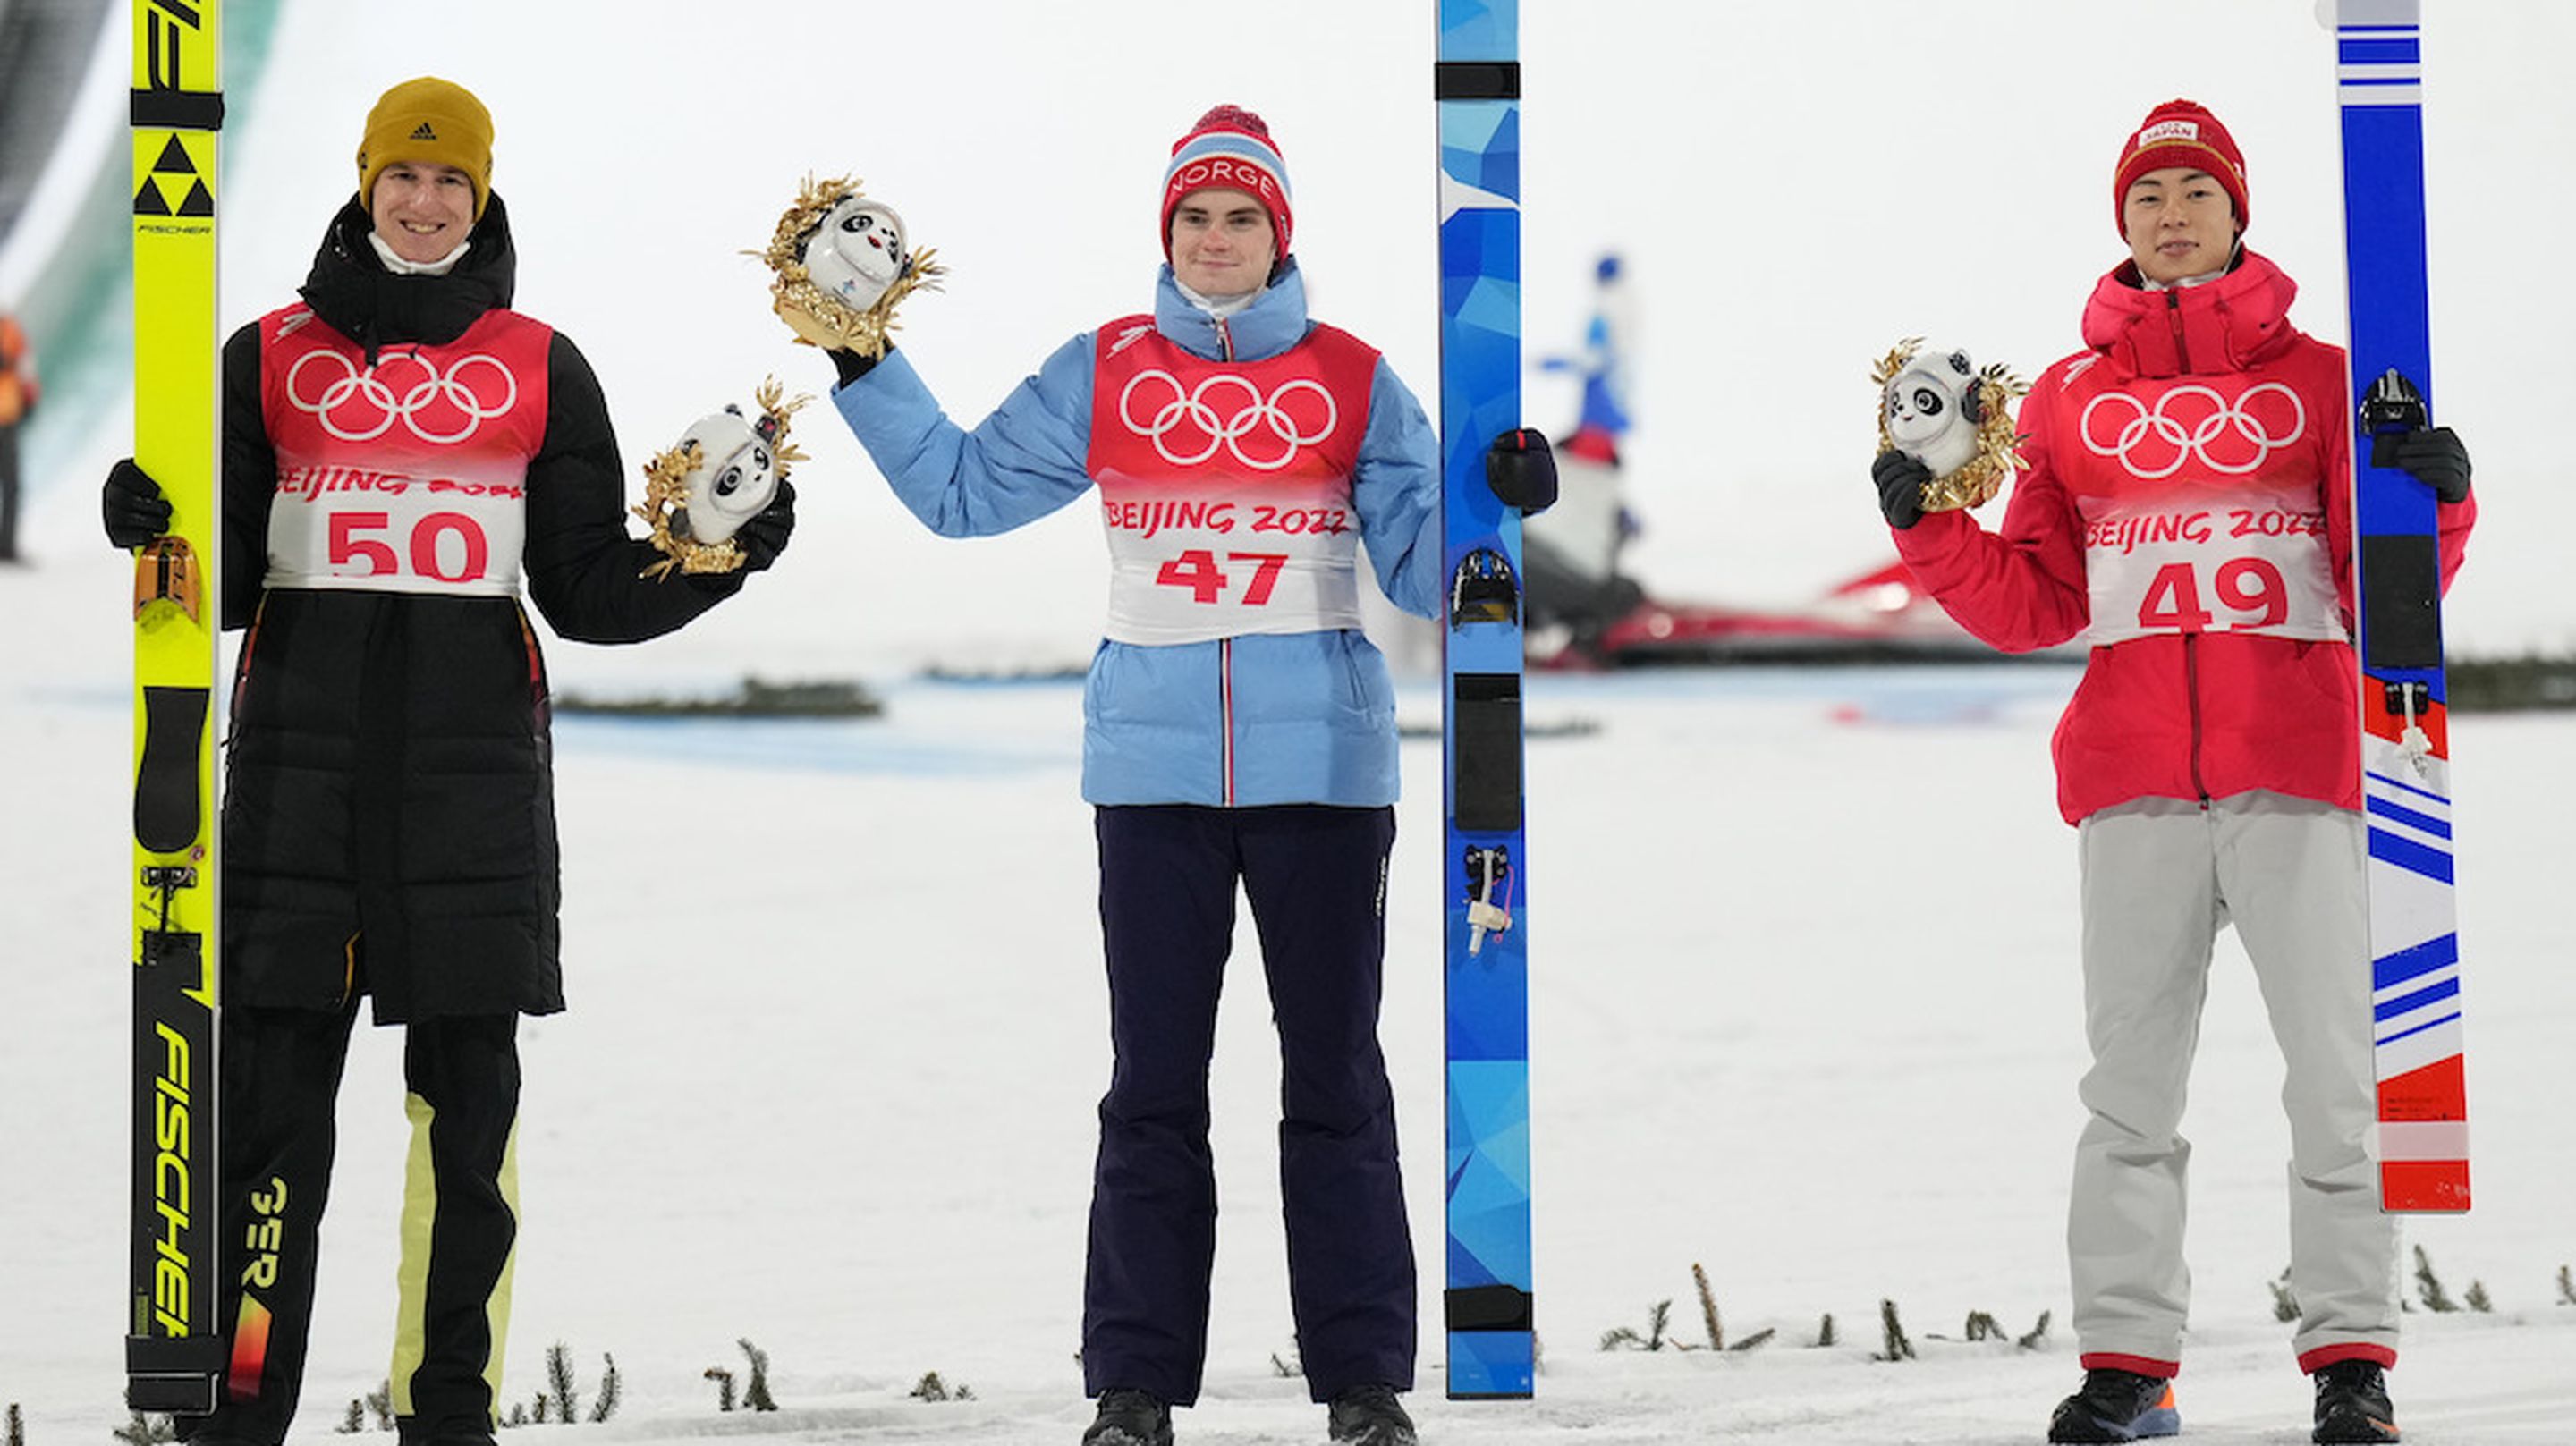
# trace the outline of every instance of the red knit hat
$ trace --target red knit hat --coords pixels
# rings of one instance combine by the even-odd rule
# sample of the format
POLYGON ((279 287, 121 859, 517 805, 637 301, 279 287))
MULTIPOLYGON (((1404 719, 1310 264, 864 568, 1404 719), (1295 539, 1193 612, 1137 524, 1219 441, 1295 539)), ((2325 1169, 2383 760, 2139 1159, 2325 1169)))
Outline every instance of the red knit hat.
POLYGON ((1289 255, 1293 222, 1291 195, 1284 162, 1260 116, 1234 105, 1219 105, 1207 111, 1174 146, 1165 177, 1160 213, 1161 243, 1169 259, 1172 215, 1186 195, 1202 189, 1229 188, 1252 194, 1267 209, 1276 237, 1276 258, 1289 255))
POLYGON ((2213 177, 2231 198, 2240 234, 2250 223, 2244 159, 2228 131, 2209 110, 2189 100, 2175 99, 2154 108, 2123 146, 2113 185, 2115 225, 2126 237, 2125 202, 2128 189, 2139 176, 2160 169, 2180 166, 2201 170, 2213 177))

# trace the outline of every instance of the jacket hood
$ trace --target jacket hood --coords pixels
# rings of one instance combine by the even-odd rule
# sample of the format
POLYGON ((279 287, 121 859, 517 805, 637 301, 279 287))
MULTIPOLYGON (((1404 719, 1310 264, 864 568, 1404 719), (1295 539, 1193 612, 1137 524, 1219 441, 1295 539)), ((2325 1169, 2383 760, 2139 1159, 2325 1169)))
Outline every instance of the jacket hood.
POLYGON ((1249 306, 1220 323, 1193 303, 1180 291, 1173 268, 1167 263, 1159 271, 1155 316, 1157 330, 1189 353, 1208 359, 1262 360, 1285 352, 1300 342, 1310 328, 1301 271, 1292 257, 1249 306))
POLYGON ((387 271, 368 240, 373 219, 354 197, 332 218, 300 294, 322 320, 362 346, 371 361, 382 346, 401 343, 439 344, 456 339, 488 311, 509 307, 515 288, 515 251, 502 198, 495 192, 469 236, 470 248, 446 275, 398 275, 387 271))
POLYGON ((2265 257, 2246 249, 2235 267, 2223 276, 2194 286, 2150 291, 2141 285, 2134 262, 2125 262, 2099 280, 2085 307, 2081 331, 2086 345, 2138 376, 2232 373, 2277 356, 2300 336, 2287 314, 2298 290, 2294 281, 2265 257))

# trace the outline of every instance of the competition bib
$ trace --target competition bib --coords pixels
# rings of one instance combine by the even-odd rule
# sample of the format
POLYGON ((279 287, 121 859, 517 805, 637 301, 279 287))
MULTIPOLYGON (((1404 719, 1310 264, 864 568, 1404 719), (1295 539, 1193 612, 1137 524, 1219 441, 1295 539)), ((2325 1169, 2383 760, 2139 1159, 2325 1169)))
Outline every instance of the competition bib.
POLYGON ((2092 396, 2079 415, 2083 448, 2118 471, 2108 490, 2079 489, 2090 612, 2087 642, 2098 646, 2151 635, 2227 631, 2312 640, 2348 639, 2326 545, 2326 518, 2312 462, 2306 408, 2288 386, 2266 381, 2232 398, 2198 382, 2174 386, 2149 399, 2114 389, 2092 396))
POLYGON ((1378 354, 1345 334, 1323 326, 1280 357, 1255 362, 1208 361, 1167 342, 1141 316, 1100 330, 1088 468, 1098 487, 1113 567, 1106 636, 1118 642, 1163 645, 1258 633, 1288 633, 1361 627, 1356 561, 1359 533, 1351 486, 1378 354))
POLYGON ((503 596, 519 591, 524 550, 526 470, 542 439, 546 414, 545 369, 551 334, 544 326, 507 312, 491 312, 453 343, 383 349, 371 365, 359 348, 300 306, 276 313, 263 321, 263 402, 277 461, 277 490, 269 513, 267 587, 503 596))
POLYGON ((513 595, 519 590, 525 530, 523 483, 481 482, 325 466, 281 468, 279 491, 270 517, 268 586, 274 588, 347 588, 404 592, 444 592, 475 595, 513 595))

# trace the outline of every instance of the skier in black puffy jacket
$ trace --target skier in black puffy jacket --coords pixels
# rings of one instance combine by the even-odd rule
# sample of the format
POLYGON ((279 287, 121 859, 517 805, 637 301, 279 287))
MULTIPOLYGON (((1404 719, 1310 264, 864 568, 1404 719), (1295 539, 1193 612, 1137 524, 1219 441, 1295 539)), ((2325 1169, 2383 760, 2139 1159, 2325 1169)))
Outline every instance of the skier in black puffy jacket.
MULTIPOLYGON (((676 630, 741 588, 741 572, 643 578, 660 555, 625 529, 623 466, 595 375, 570 340, 510 308, 516 269, 505 206, 490 190, 491 120, 475 96, 426 76, 391 88, 370 112, 358 157, 359 194, 332 219, 299 300, 240 329, 225 346, 221 540, 224 627, 242 628, 223 815, 222 1240, 247 1256, 228 1265, 217 1317, 232 1330, 230 1378, 214 1415, 181 1419, 180 1434, 204 1446, 276 1446, 288 1432, 299 1391, 334 1140, 333 1102, 360 996, 372 996, 375 1022, 406 1026, 405 1073, 415 1137, 405 1195, 392 1405, 404 1446, 489 1446, 516 1227, 517 1016, 561 1011, 557 852, 545 668, 520 588, 562 638, 631 643, 676 630)), ((170 505, 130 458, 111 471, 102 500, 109 540, 131 549, 167 531, 170 505)), ((749 570, 774 562, 793 528, 793 493, 782 478, 776 499, 734 538, 749 570)))

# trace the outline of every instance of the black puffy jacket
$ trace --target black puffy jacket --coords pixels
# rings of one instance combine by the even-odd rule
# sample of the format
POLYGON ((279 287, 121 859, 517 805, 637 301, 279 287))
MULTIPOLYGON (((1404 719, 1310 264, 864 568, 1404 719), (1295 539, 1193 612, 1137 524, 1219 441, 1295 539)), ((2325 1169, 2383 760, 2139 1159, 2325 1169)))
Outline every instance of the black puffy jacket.
MULTIPOLYGON (((560 1011, 559 880, 546 675, 536 635, 517 598, 265 587, 266 541, 279 464, 262 411, 261 332, 256 323, 232 335, 224 352, 224 611, 226 627, 247 627, 234 686, 223 831, 226 989, 234 1003, 334 1010, 363 990, 380 1024, 445 1015, 560 1011)), ((584 642, 635 642, 677 629, 740 587, 740 575, 641 581, 638 574, 659 555, 626 532, 624 472, 595 375, 571 341, 556 333, 549 352, 543 441, 526 474, 526 590, 557 635, 584 642)), ((300 295, 321 319, 366 348, 453 341, 487 311, 510 305, 516 271, 505 206, 492 197, 465 259, 445 277, 388 274, 367 241, 370 219, 354 200, 335 216, 300 295)))

